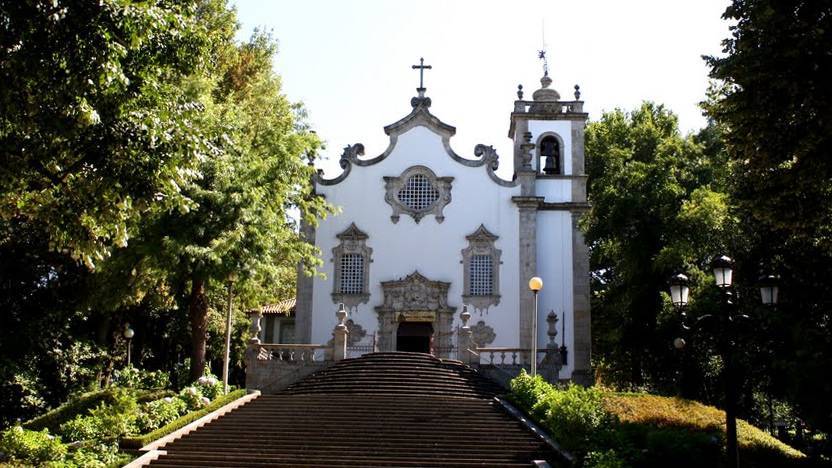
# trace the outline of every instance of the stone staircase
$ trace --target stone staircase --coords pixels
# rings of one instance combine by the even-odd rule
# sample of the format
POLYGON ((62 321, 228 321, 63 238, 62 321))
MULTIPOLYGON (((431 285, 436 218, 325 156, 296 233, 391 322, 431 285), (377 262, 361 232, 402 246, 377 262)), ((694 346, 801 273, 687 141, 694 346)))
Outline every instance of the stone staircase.
POLYGON ((468 367, 454 361, 442 361, 430 355, 415 353, 373 353, 354 359, 343 360, 296 383, 278 394, 261 396, 206 425, 162 447, 166 454, 149 464, 154 467, 240 467, 293 466, 297 467, 372 466, 429 467, 449 466, 530 467, 536 461, 546 461, 552 466, 564 466, 561 455, 506 411, 494 397, 503 390, 468 367))

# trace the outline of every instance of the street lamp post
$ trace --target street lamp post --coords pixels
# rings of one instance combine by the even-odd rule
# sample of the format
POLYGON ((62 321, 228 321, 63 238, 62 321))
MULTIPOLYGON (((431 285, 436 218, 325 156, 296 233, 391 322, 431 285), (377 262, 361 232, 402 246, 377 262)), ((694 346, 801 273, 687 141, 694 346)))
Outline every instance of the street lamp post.
MULTIPOLYGON (((690 289, 688 278, 682 274, 674 275, 670 281, 671 302, 680 312, 683 328, 687 330, 703 321, 713 319, 718 321, 724 333, 720 348, 724 360, 723 379, 725 386, 726 440, 726 453, 729 468, 739 468, 739 456, 737 440, 736 406, 737 394, 737 386, 734 381, 735 374, 734 365, 734 338, 735 328, 738 320, 750 318, 737 311, 734 296, 731 290, 733 282, 733 260, 721 254, 713 259, 712 266, 715 282, 721 292, 721 307, 717 314, 706 314, 699 317, 692 323, 687 322, 687 317, 684 309, 688 302, 690 289)), ((777 278, 773 276, 765 276, 760 279, 760 292, 763 305, 771 306, 777 304, 778 294, 777 278)), ((681 350, 687 342, 682 338, 676 338, 673 346, 681 350)))
POLYGON ((228 278, 227 287, 228 290, 227 299, 226 328, 225 339, 225 347, 223 365, 223 374, 222 376, 224 392, 227 394, 229 391, 228 379, 229 381, 230 354, 232 319, 232 304, 233 284, 236 278, 233 274, 228 278))
POLYGON ((534 294, 534 313, 532 323, 532 339, 531 362, 531 376, 534 377, 537 373, 537 362, 538 340, 537 332, 538 314, 538 294, 543 286, 543 280, 539 277, 535 276, 530 279, 528 284, 529 288, 534 294))
POLYGON ((129 323, 127 323, 123 332, 123 336, 127 341, 127 367, 131 367, 131 357, 132 339, 135 334, 134 330, 130 327, 129 323))

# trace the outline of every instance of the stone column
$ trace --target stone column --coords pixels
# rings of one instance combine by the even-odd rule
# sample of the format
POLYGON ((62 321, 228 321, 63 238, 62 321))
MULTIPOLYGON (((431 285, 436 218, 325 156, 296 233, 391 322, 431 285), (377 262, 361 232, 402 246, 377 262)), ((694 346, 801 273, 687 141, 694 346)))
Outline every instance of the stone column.
MULTIPOLYGON (((295 313, 297 342, 302 343, 311 343, 313 302, 313 297, 314 277, 307 275, 304 271, 303 266, 299 264, 297 267, 297 284, 295 313)), ((305 221, 301 215, 300 232, 304 240, 314 246, 316 241, 315 234, 315 228, 305 221)))
POLYGON ((339 361, 345 359, 347 355, 347 344, 349 332, 346 323, 347 312, 343 303, 341 303, 337 312, 338 323, 333 332, 333 361, 339 361))

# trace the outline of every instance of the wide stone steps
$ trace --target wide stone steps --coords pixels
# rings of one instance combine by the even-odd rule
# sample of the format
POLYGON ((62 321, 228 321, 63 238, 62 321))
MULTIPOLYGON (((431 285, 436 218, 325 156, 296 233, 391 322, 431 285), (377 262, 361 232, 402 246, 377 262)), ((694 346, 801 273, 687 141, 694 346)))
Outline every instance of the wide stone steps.
POLYGON ((494 398, 501 392, 500 387, 458 362, 442 361, 430 355, 415 353, 373 353, 354 359, 347 359, 297 382, 278 394, 261 396, 200 428, 159 448, 167 453, 149 464, 154 467, 282 467, 384 466, 423 467, 457 466, 530 467, 533 460, 546 460, 559 467, 560 455, 506 412, 494 398))

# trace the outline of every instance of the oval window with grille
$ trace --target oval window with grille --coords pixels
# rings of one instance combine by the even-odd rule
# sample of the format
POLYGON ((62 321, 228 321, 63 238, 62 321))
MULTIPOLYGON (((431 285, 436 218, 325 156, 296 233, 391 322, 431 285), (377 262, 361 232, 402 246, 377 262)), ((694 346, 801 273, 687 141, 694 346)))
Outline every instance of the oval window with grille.
POLYGON ((424 211, 432 207, 439 198, 439 191, 433 186, 428 178, 422 174, 415 174, 407 179, 403 187, 399 190, 398 195, 399 201, 410 209, 416 211, 424 211))

